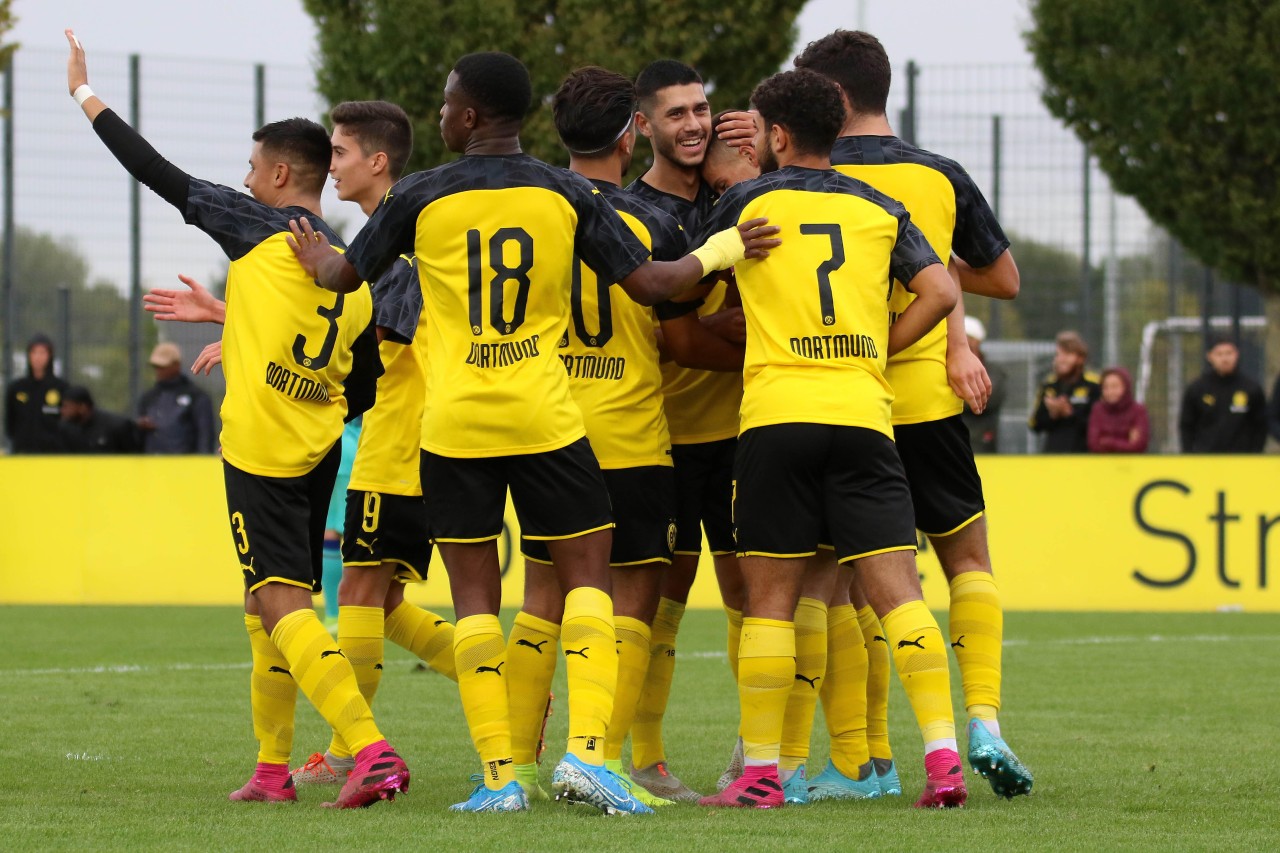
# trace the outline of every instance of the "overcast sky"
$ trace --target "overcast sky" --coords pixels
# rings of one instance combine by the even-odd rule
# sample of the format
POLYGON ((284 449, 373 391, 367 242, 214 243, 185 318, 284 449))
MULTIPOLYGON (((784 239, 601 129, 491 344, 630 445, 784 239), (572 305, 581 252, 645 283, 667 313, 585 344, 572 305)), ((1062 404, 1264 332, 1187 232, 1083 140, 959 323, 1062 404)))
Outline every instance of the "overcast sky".
MULTIPOLYGON (((13 7, 18 18, 14 38, 28 47, 59 47, 63 27, 73 27, 86 45, 92 62, 92 50, 242 60, 280 64, 310 65, 314 52, 314 27, 300 0, 216 0, 210 3, 179 0, 14 0, 13 7)), ((1027 56, 1020 34, 1029 18, 1023 0, 810 0, 800 17, 800 45, 839 27, 864 28, 880 37, 895 63, 910 58, 926 64, 1024 61, 1027 56)))

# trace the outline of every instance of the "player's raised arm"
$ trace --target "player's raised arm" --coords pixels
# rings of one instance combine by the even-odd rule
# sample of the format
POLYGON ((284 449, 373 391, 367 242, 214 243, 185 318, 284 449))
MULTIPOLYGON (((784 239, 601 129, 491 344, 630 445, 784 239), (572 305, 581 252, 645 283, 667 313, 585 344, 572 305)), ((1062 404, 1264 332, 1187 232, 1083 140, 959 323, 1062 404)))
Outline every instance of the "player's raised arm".
POLYGON ((67 69, 68 89, 92 124, 95 131, 112 153, 134 177, 181 211, 185 211, 191 177, 166 160, 132 128, 112 110, 90 89, 84 49, 71 29, 65 31, 70 50, 67 69))

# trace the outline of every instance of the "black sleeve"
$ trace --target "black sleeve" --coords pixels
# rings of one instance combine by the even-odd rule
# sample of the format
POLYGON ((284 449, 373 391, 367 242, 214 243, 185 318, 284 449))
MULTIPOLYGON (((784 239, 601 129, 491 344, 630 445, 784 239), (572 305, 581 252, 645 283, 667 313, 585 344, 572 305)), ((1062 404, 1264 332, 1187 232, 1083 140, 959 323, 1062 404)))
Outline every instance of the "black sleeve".
POLYGON ((348 412, 343 422, 348 423, 373 407, 376 399, 376 389, 377 379, 385 372, 380 358, 374 322, 371 320, 352 345, 353 361, 351 371, 344 383, 344 392, 348 405, 348 412))
POLYGON ((956 221, 952 245, 953 252, 968 264, 976 269, 988 266, 996 261, 1010 244, 992 210, 973 180, 963 169, 956 166, 957 171, 949 175, 955 191, 956 203, 956 221))
POLYGON ((1268 431, 1266 398, 1263 390, 1260 385, 1254 387, 1250 393, 1250 403, 1248 415, 1250 430, 1250 451, 1259 453, 1264 450, 1268 431))
POLYGON ((1280 375, 1278 375, 1272 389, 1271 396, 1267 406, 1267 423, 1268 431, 1273 439, 1280 442, 1280 375))
POLYGON ((746 204, 750 200, 740 188, 751 182, 744 182, 731 188, 717 200, 710 212, 702 222, 698 233, 689 237, 689 246, 691 250, 701 247, 709 237, 728 228, 737 226, 740 215, 746 204))
POLYGON ((1185 390, 1182 400, 1179 418, 1179 431, 1181 451, 1185 453, 1190 453, 1194 444, 1197 421, 1197 414, 1195 410, 1197 395, 1197 387, 1194 383, 1185 390))
POLYGON ((190 176, 165 159, 140 135, 111 109, 106 109, 93 121, 93 129, 111 152, 133 177, 155 192, 166 201, 185 213, 190 176))
POLYGON ((17 409, 16 390, 12 385, 6 390, 5 401, 5 435, 11 442, 13 438, 17 415, 17 409))
POLYGON ((374 306, 373 315, 375 325, 386 330, 386 339, 406 345, 413 342, 423 307, 422 289, 417 274, 416 259, 411 256, 402 256, 399 260, 372 285, 372 294, 374 306))
POLYGON ((1036 402, 1029 420, 1029 427, 1035 432, 1041 432, 1048 429, 1051 419, 1045 401, 1046 395, 1051 383, 1042 382, 1037 393, 1036 402))
POLYGON ((701 298, 682 302, 664 301, 654 306, 655 314, 660 321, 676 319, 695 311, 705 303, 701 298))
POLYGON ((426 173, 416 173, 400 180, 387 194, 361 230, 351 242, 345 257, 365 282, 375 282, 391 267, 399 256, 413 253, 415 249, 417 215, 433 197, 430 191, 430 179, 426 173))
POLYGON ((574 253, 604 281, 620 282, 649 259, 650 252, 599 191, 583 178, 572 176, 581 182, 581 186, 568 188, 566 195, 578 215, 574 239, 574 253))
POLYGON ((897 212, 899 224, 898 238, 890 258, 890 275, 910 291, 909 283, 922 269, 941 262, 923 233, 911 222, 905 207, 899 204, 897 212))

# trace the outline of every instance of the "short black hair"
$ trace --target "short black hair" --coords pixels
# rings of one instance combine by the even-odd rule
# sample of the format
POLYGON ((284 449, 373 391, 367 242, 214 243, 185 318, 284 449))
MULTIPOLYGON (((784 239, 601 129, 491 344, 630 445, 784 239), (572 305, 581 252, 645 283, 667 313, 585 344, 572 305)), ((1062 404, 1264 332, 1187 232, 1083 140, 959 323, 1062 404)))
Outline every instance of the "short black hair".
POLYGON ((848 99, 854 113, 868 115, 885 114, 892 75, 888 56, 881 42, 874 36, 865 32, 840 29, 809 44, 794 60, 795 67, 813 70, 835 81, 848 99))
POLYGON ((752 93, 752 103, 760 114, 766 129, 773 125, 779 125, 787 129, 797 150, 806 154, 828 154, 844 124, 844 110, 836 84, 818 72, 802 69, 777 73, 761 82, 752 93))
POLYGON ((652 62, 643 69, 636 78, 635 87, 642 111, 652 108, 654 96, 661 90, 673 86, 696 84, 703 84, 703 79, 692 66, 674 59, 663 59, 652 62))
POLYGON ((356 139, 364 156, 368 157, 380 151, 386 154, 391 177, 396 180, 402 175, 412 151, 413 143, 413 129, 409 118, 401 107, 388 101, 373 100, 369 101, 347 101, 334 106, 330 112, 330 120, 356 139))
POLYGON ((81 404, 86 404, 91 407, 96 406, 91 392, 87 387, 79 385, 72 385, 66 389, 62 396, 63 401, 81 404))
POLYGON ((556 129, 564 146, 573 154, 589 156, 604 154, 619 140, 634 118, 637 102, 635 87, 629 79, 623 75, 597 66, 586 66, 570 73, 553 97, 552 108, 556 129))
POLYGON ((716 112, 711 119, 711 126, 713 131, 707 141, 706 158, 719 157, 727 158, 740 156, 739 149, 721 138, 714 131, 729 113, 740 112, 741 108, 732 108, 716 112))
POLYGON ((261 143, 264 151, 287 162, 303 190, 322 192, 332 157, 332 146, 328 132, 317 122, 304 118, 296 117, 266 124, 252 134, 253 141, 261 143))
POLYGON ((528 68, 518 59, 508 53, 493 51, 467 54, 459 59, 453 69, 457 76, 459 86, 474 101, 478 111, 486 118, 500 121, 504 120, 522 122, 529 110, 532 102, 532 86, 528 68))

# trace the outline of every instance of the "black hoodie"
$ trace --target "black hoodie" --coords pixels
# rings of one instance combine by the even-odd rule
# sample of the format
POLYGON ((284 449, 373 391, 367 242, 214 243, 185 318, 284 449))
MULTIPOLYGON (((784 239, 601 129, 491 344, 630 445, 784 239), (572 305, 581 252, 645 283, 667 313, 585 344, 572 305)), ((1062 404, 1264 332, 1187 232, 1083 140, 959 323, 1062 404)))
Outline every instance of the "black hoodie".
POLYGON ((5 432, 13 453, 58 453, 62 447, 58 428, 62 398, 68 384, 53 374, 54 347, 51 340, 43 335, 35 335, 27 345, 28 363, 27 375, 12 382, 6 393, 5 418, 5 432), (46 346, 50 355, 49 364, 42 378, 35 378, 30 367, 30 353, 35 346, 46 346))
POLYGON ((1188 386, 1184 394, 1179 422, 1182 452, 1187 453, 1260 453, 1263 449, 1267 433, 1264 391, 1259 384, 1238 370, 1224 377, 1209 368, 1188 386))

